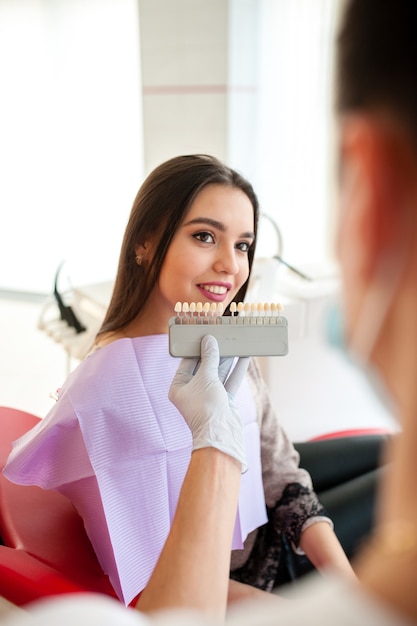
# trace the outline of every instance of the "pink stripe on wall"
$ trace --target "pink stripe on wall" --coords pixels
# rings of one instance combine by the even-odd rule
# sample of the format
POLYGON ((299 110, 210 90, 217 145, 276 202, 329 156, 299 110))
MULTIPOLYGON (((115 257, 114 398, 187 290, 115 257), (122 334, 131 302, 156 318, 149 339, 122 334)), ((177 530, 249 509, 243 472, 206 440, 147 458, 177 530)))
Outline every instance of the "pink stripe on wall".
POLYGON ((248 85, 230 85, 221 84, 217 85, 145 85, 142 89, 143 95, 177 95, 200 94, 224 94, 229 92, 244 93, 256 93, 257 89, 256 86, 248 85))

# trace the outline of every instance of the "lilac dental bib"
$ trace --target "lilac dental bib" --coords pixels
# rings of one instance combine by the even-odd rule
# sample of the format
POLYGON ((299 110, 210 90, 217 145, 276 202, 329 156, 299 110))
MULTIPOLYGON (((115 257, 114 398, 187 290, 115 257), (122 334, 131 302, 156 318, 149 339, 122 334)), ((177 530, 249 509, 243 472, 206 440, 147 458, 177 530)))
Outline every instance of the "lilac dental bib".
MULTIPOLYGON (((67 380, 54 407, 40 423, 15 443, 4 471, 5 476, 13 482, 57 490, 69 497, 83 517, 86 529, 101 564, 121 600, 127 605, 146 586, 170 529, 184 477, 190 460, 192 440, 190 431, 183 418, 168 399, 168 390, 180 360, 169 355, 167 334, 116 341, 97 351, 80 364, 67 380)), ((260 438, 254 403, 249 384, 245 379, 235 399, 244 423, 249 470, 242 475, 239 502, 233 540, 233 549, 242 548, 247 534, 267 521, 262 480, 260 453, 260 438)))

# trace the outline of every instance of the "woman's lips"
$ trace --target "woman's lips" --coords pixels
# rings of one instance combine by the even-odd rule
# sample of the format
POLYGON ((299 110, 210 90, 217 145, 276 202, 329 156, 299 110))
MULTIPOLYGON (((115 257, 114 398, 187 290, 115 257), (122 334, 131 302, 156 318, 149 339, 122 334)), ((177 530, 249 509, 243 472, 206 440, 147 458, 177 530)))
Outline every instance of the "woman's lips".
POLYGON ((229 291, 230 287, 225 285, 211 284, 199 284, 197 286, 201 293, 203 294, 205 298, 211 300, 215 302, 223 302, 226 298, 229 291))

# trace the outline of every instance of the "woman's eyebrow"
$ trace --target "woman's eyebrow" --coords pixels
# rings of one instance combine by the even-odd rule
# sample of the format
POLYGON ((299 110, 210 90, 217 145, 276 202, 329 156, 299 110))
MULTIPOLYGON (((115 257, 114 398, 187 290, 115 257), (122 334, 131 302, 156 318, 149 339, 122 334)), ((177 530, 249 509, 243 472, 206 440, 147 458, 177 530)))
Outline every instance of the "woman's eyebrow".
MULTIPOLYGON (((226 228, 223 223, 208 217, 196 217, 183 224, 187 226, 195 224, 207 225, 217 229, 222 232, 226 232, 226 228)), ((253 232, 246 232, 239 236, 252 239, 256 238, 253 232)))

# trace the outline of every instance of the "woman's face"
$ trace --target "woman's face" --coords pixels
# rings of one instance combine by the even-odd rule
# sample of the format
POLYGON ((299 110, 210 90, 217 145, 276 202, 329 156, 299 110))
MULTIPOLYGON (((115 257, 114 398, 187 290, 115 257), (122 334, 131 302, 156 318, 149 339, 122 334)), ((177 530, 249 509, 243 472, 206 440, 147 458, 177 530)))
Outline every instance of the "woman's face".
MULTIPOLYGON (((239 189, 213 184, 204 188, 197 196, 173 238, 162 267, 157 285, 151 296, 151 308, 156 314, 160 323, 164 319, 165 326, 174 313, 174 307, 177 302, 197 302, 222 303, 224 308, 230 303, 249 276, 248 251, 254 240, 254 213, 252 204, 246 194, 239 189)), ((166 332, 166 328, 160 329, 153 332, 166 332)))

